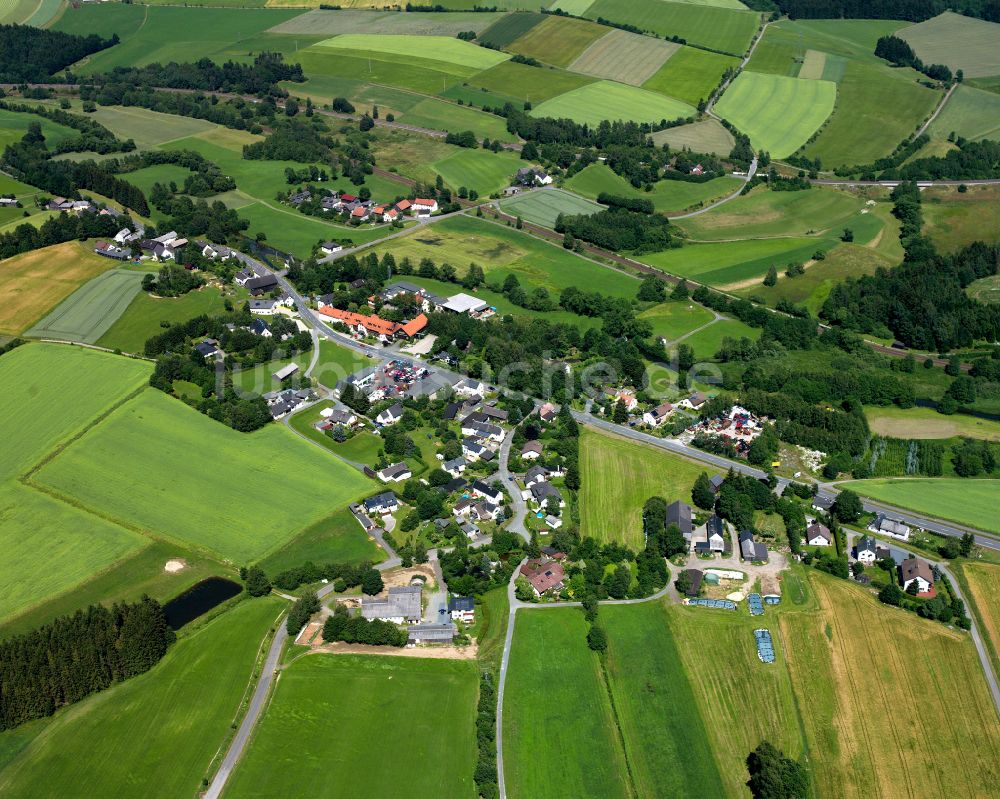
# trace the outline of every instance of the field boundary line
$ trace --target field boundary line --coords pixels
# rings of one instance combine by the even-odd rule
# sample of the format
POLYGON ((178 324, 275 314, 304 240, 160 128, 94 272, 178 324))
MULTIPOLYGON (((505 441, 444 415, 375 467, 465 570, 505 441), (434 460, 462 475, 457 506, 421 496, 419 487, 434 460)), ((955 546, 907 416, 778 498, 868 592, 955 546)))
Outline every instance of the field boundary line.
POLYGON ((608 697, 618 741, 621 748, 626 768, 626 773, 628 781, 629 793, 634 799, 638 799, 639 795, 634 774, 622 728, 621 719, 607 672, 606 653, 598 655, 602 682, 608 697))

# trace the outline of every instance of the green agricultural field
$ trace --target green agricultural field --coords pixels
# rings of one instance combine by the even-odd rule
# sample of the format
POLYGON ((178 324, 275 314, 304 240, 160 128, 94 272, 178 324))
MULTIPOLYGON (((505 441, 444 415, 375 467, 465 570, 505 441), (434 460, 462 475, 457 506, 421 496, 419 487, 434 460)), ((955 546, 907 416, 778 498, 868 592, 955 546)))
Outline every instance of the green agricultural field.
POLYGON ((355 34, 345 33, 316 45, 314 49, 335 51, 344 50, 371 54, 377 58, 385 57, 391 62, 395 57, 408 60, 442 62, 450 67, 438 67, 447 73, 451 67, 457 68, 454 74, 462 75, 492 67, 509 58, 506 54, 480 47, 453 37, 441 36, 391 35, 375 34, 355 34))
POLYGON ((253 368, 242 370, 233 373, 233 381, 234 387, 244 392, 262 395, 268 392, 282 388, 282 383, 274 379, 273 374, 284 367, 294 363, 299 367, 298 376, 304 375, 312 358, 312 350, 300 353, 293 357, 276 359, 260 364, 253 368))
POLYGON ((929 134, 936 138, 947 138, 951 132, 970 140, 995 139, 1000 131, 1000 95, 964 85, 959 85, 938 117, 931 124, 928 130, 929 134))
MULTIPOLYGON (((19 334, 50 312, 83 285, 115 266, 117 262, 97 255, 86 244, 79 242, 66 242, 36 250, 32 250, 4 260, 0 268, 3 281, 0 285, 0 334, 19 334)), ((19 217, 12 225, 22 224, 19 217)))
POLYGON ((301 779, 302 793, 317 797, 431 795, 452 799, 470 799, 476 794, 473 780, 476 752, 474 724, 476 709, 478 673, 472 662, 377 656, 313 655, 301 658, 286 668, 250 747, 233 776, 227 795, 240 799, 287 794, 290 769, 301 779), (350 736, 329 734, 332 718, 342 729, 352 731, 350 736))
POLYGON ((161 322, 182 323, 202 314, 215 315, 224 312, 224 300, 219 289, 207 287, 176 298, 159 298, 140 291, 117 320, 96 342, 100 346, 132 353, 142 353, 146 340, 164 331, 161 322))
POLYGON ((504 48, 509 46, 517 39, 547 18, 543 14, 537 13, 526 13, 509 14, 496 20, 478 35, 478 41, 491 47, 504 48))
MULTIPOLYGON (((343 3, 344 8, 334 11, 317 9, 301 14, 277 25, 267 32, 274 34, 299 35, 378 34, 403 34, 417 36, 435 36, 454 37, 460 32, 471 30, 482 32, 488 27, 502 22, 509 18, 507 14, 497 13, 452 12, 448 13, 405 13, 347 7, 348 3, 343 3)), ((294 2, 289 5, 310 5, 304 2, 294 2)))
POLYGON ((706 204, 736 191, 743 184, 738 178, 722 177, 703 183, 690 183, 682 181, 662 180, 655 184, 652 193, 635 189, 630 183, 603 164, 591 164, 566 181, 566 187, 586 197, 595 198, 602 192, 652 200, 655 209, 662 213, 679 212, 706 204))
POLYGON ((1000 75, 1000 48, 996 45, 1000 39, 1000 24, 964 16, 949 11, 924 22, 901 29, 897 35, 907 41, 926 64, 945 64, 954 70, 962 69, 966 77, 973 78, 1000 75))
POLYGON ((5 456, 0 463, 0 535, 6 556, 1 576, 6 589, 0 602, 0 622, 48 598, 68 591, 142 546, 143 539, 109 522, 91 516, 17 483, 16 478, 37 464, 52 449, 76 433, 121 398, 140 388, 149 377, 149 365, 97 352, 57 345, 29 344, 0 357, 0 382, 5 388, 0 402, 5 456))
POLYGON ((565 250, 559 245, 537 239, 512 228, 462 215, 429 227, 418 228, 413 233, 376 246, 371 250, 380 255, 392 251, 398 263, 403 257, 409 257, 415 266, 426 256, 438 264, 449 263, 462 275, 472 261, 482 266, 490 283, 503 281, 508 274, 515 273, 524 286, 544 286, 552 292, 558 292, 570 285, 585 285, 591 290, 610 295, 633 298, 639 281, 615 270, 602 266, 565 250))
POLYGON ((877 796, 918 795, 920 785, 935 786, 929 790, 965 796, 989 796, 1000 777, 1000 770, 992 755, 1000 746, 996 714, 972 642, 966 634, 907 612, 879 604, 869 590, 810 570, 808 579, 818 598, 818 610, 780 614, 780 637, 788 652, 788 665, 809 747, 812 775, 818 796, 854 798, 877 796), (898 709, 917 696, 927 715, 947 722, 928 726, 898 724, 898 709), (873 673, 881 676, 870 691, 873 673), (951 690, 953 685, 963 685, 962 691, 951 690))
POLYGON ((825 168, 843 165, 865 164, 887 155, 905 138, 911 135, 923 119, 931 113, 940 96, 939 92, 922 86, 915 81, 916 72, 867 65, 850 60, 838 86, 836 106, 828 122, 814 142, 805 146, 803 153, 807 158, 820 158, 825 168))
POLYGON ((993 185, 981 186, 970 186, 964 194, 953 188, 936 187, 926 190, 924 210, 925 220, 925 232, 942 252, 953 252, 976 241, 997 242, 1000 238, 1000 230, 994 223, 1000 210, 1000 187, 993 185))
POLYGON ((496 153, 481 149, 462 148, 431 165, 434 172, 441 176, 446 184, 456 190, 462 187, 476 190, 479 194, 485 196, 499 191, 510 183, 512 176, 522 163, 517 154, 508 150, 496 153))
POLYGON ((296 53, 294 57, 303 67, 307 75, 314 77, 336 78, 339 85, 345 78, 353 83, 357 81, 373 84, 379 84, 416 93, 428 94, 443 93, 454 86, 476 74, 478 70, 453 63, 414 57, 408 59, 404 56, 391 53, 340 49, 328 46, 332 39, 324 41, 296 53))
POLYGON ((688 149, 695 152, 704 152, 728 157, 735 143, 733 136, 721 123, 714 119, 704 119, 704 120, 676 127, 668 128, 654 133, 651 137, 657 146, 668 145, 674 149, 688 149))
POLYGON ((600 618, 610 637, 606 660, 606 678, 612 694, 636 795, 650 799, 669 796, 723 796, 725 791, 707 731, 692 690, 692 683, 699 681, 706 675, 686 671, 679 650, 682 645, 670 623, 672 616, 661 602, 650 602, 635 606, 612 606, 600 609, 600 618))
POLYGON ((476 87, 480 97, 469 101, 481 103, 489 101, 491 97, 508 97, 521 101, 539 103, 593 82, 593 78, 564 71, 552 69, 546 72, 542 81, 538 79, 539 74, 537 68, 508 61, 497 66, 479 73, 468 80, 469 87, 476 87))
POLYGON ((715 107, 719 115, 729 120, 750 137, 753 146, 769 151, 773 157, 782 158, 798 150, 831 114, 837 95, 836 84, 828 81, 808 80, 743 71, 732 83, 715 107))
POLYGON ((745 337, 755 341, 760 336, 760 330, 748 326, 739 320, 728 319, 718 321, 686 338, 683 342, 692 348, 697 360, 714 359, 725 337, 737 339, 745 337))
POLYGON ((567 67, 591 45, 610 31, 606 27, 584 20, 555 16, 547 16, 541 23, 534 26, 507 46, 510 51, 559 67, 567 67))
POLYGON ((196 135, 214 129, 216 125, 208 121, 158 112, 136 107, 101 106, 90 116, 114 132, 121 139, 133 139, 140 149, 154 147, 170 141, 196 135))
POLYGON ((872 274, 879 268, 892 268, 898 264, 898 260, 890 258, 871 248, 854 244, 838 244, 826 254, 825 260, 812 262, 804 274, 790 279, 784 275, 783 268, 779 268, 777 284, 771 288, 756 282, 737 291, 744 296, 756 295, 764 298, 772 306, 782 299, 797 305, 804 305, 815 316, 829 295, 832 288, 846 278, 872 274))
POLYGON ((504 756, 506 787, 511 799, 531 799, 543 795, 550 799, 578 799, 584 797, 623 799, 632 795, 626 762, 598 656, 586 647, 587 622, 577 609, 552 609, 541 611, 519 611, 515 619, 515 629, 506 683, 503 713, 504 756))
MULTIPOLYGON (((194 796, 231 729, 250 681, 261 642, 287 603, 272 597, 244 602, 178 641, 158 665, 148 672, 84 700, 46 720, 31 723, 21 749, 0 772, 0 792, 7 797, 42 799, 78 795, 81 784, 95 795, 131 798, 194 796)), ((0 734, 0 742, 18 735, 21 730, 0 734)))
POLYGON ((634 548, 642 548, 643 540, 641 513, 643 505, 651 496, 660 495, 670 502, 679 499, 689 500, 692 484, 704 467, 694 462, 652 447, 643 445, 584 427, 581 431, 581 475, 583 488, 579 491, 581 535, 593 537, 602 542, 616 541, 634 548))
POLYGON ((113 269, 103 273, 82 286, 27 332, 28 336, 93 343, 100 339, 125 311, 141 289, 144 272, 113 269))
POLYGON ((640 87, 658 72, 665 62, 682 48, 675 43, 614 28, 592 44, 568 66, 569 70, 640 87))
POLYGON ((698 328, 710 323, 715 318, 713 313, 702 305, 692 302, 672 301, 655 305, 639 314, 639 318, 651 323, 654 337, 663 338, 670 342, 683 336, 698 328))
POLYGON ((966 293, 972 298, 984 303, 995 303, 1000 302, 1000 276, 994 275, 974 281, 966 287, 966 293))
POLYGON ((31 15, 38 4, 35 0, 2 0, 0 3, 0 24, 23 24, 31 15))
POLYGON ((582 16, 593 2, 595 0, 555 0, 548 6, 549 10, 555 10, 560 9, 574 16, 582 16))
POLYGON ((620 120, 642 122, 657 122, 695 115, 695 110, 687 104, 653 92, 631 86, 602 80, 576 89, 546 101, 535 107, 531 112, 535 117, 569 118, 581 123, 596 125, 605 120, 620 120))
POLYGON ((320 338, 319 358, 313 376, 323 385, 334 387, 341 380, 370 364, 370 360, 354 350, 328 339, 320 338))
POLYGON ((995 441, 1000 441, 1000 422, 961 414, 943 415, 932 409, 917 407, 904 409, 893 406, 883 407, 871 406, 865 408, 865 414, 872 432, 882 436, 906 439, 914 438, 925 439, 946 439, 960 436, 995 441))
POLYGON ((122 178, 140 189, 148 196, 154 184, 158 183, 168 186, 173 182, 182 190, 186 179, 193 174, 189 169, 173 164, 161 164, 126 173, 119 173, 122 178))
POLYGON ((585 16, 592 19, 602 17, 618 23, 630 24, 662 36, 678 36, 692 43, 734 55, 740 55, 747 49, 758 26, 760 17, 758 13, 683 2, 675 2, 640 0, 597 0, 586 11, 585 16))
MULTIPOLYGON (((718 85, 725 70, 738 65, 739 61, 733 57, 685 46, 671 56, 660 69, 642 84, 643 88, 677 98, 695 106, 702 100, 707 98, 718 85)), ((704 151, 694 147, 695 151, 704 151)))
POLYGON ((986 640, 993 662, 994 672, 1000 665, 997 654, 1000 649, 1000 589, 1000 565, 981 563, 964 563, 956 569, 963 591, 971 596, 970 609, 977 620, 978 625, 986 640))
POLYGON ((693 241, 721 241, 739 238, 766 238, 817 235, 839 235, 844 227, 855 229, 855 241, 863 241, 858 228, 869 214, 863 198, 845 191, 818 187, 798 192, 773 192, 762 186, 729 203, 694 217, 678 221, 678 224, 693 241))
MULTIPOLYGON (((96 33, 107 36, 117 31, 122 40, 120 44, 91 56, 73 69, 79 74, 91 74, 108 71, 119 66, 140 66, 151 63, 189 62, 234 50, 246 59, 246 41, 274 26, 299 14, 299 10, 236 8, 194 8, 159 6, 135 6, 132 12, 124 12, 111 3, 67 10, 55 25, 55 29, 78 34, 96 33)), ((289 49, 294 49, 296 42, 290 37, 268 37, 269 46, 256 49, 280 50, 286 42, 289 49)))
POLYGON ((380 239, 390 231, 388 226, 348 228, 330 223, 318 218, 304 215, 292 209, 263 202, 255 202, 239 208, 239 215, 250 222, 249 232, 253 235, 259 232, 266 232, 269 245, 302 258, 308 257, 315 244, 330 239, 348 239, 356 245, 365 244, 380 239))
POLYGON ((31 124, 36 123, 40 125, 47 144, 50 148, 79 135, 75 130, 34 114, 0 109, 0 147, 5 147, 22 139, 31 124))
MULTIPOLYGON (((675 641, 724 784, 725 789, 712 795, 747 796, 745 756, 765 738, 793 758, 802 757, 807 749, 801 732, 799 713, 808 711, 811 694, 794 695, 788 671, 790 661, 798 656, 798 648, 785 644, 778 632, 774 612, 769 608, 763 620, 750 617, 742 608, 734 613, 669 605, 667 609, 671 636, 675 641), (776 663, 765 665, 759 661, 752 631, 761 626, 769 628, 774 638, 777 657, 776 663)), ((817 794, 832 799, 837 795, 835 787, 832 792, 817 794)))
POLYGON ((44 466, 35 477, 38 483, 106 516, 166 538, 181 541, 240 563, 268 554, 339 507, 363 494, 369 483, 355 471, 275 424, 249 435, 233 431, 160 392, 149 389, 118 410, 44 466), (107 479, 121 461, 144 465, 138 481, 129 484, 107 479), (292 523, 272 500, 278 495, 298 510, 292 523))
POLYGON ((605 209, 603 206, 567 191, 559 189, 548 189, 520 194, 501 202, 501 209, 508 214, 522 217, 526 221, 554 229, 557 217, 561 214, 567 216, 578 215, 589 215, 605 209))
POLYGON ((1000 521, 995 510, 1000 504, 1000 481, 956 478, 940 479, 880 479, 852 481, 844 485, 863 495, 908 509, 915 512, 972 526, 989 532, 1000 533, 1000 521))
POLYGON ((733 289, 750 285, 758 278, 762 279, 772 264, 780 266, 793 262, 802 263, 810 259, 817 250, 830 250, 837 240, 799 237, 791 238, 759 239, 686 245, 682 248, 640 256, 639 260, 673 274, 694 279, 698 282, 716 286, 726 286, 733 289))
MULTIPOLYGON (((259 564, 267 573, 273 574, 299 566, 306 562, 323 563, 335 562, 360 563, 364 562, 377 563, 385 559, 385 552, 361 528, 358 522, 349 509, 343 508, 328 518, 315 523, 281 549, 264 559, 259 564)), ((373 484, 371 494, 377 493, 373 484)))

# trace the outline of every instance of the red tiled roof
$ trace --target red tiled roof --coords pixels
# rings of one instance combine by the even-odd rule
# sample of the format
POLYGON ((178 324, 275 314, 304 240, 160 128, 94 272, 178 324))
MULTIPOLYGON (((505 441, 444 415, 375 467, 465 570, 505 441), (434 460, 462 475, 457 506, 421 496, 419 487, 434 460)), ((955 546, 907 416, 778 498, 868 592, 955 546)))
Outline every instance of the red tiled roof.
POLYGON ((428 320, 425 314, 421 314, 402 326, 401 329, 407 336, 411 337, 417 334, 427 326, 428 320))
POLYGON ((338 309, 328 306, 323 306, 318 312, 352 327, 362 326, 370 333, 374 333, 382 335, 391 335, 401 328, 397 323, 384 320, 377 316, 368 316, 338 309))
POLYGON ((362 217, 367 214, 367 210, 362 207, 357 207, 352 212, 352 216, 357 217, 362 217))
POLYGON ((358 199, 356 196, 348 194, 341 194, 340 199, 344 202, 352 202, 358 199))
POLYGON ((419 205, 432 206, 436 204, 436 201, 432 199, 419 198, 415 198, 413 202, 414 205, 419 205))
POLYGON ((410 208, 412 203, 407 199, 403 199, 398 202, 395 207, 400 211, 404 211, 410 208))
POLYGON ((565 570, 561 564, 553 561, 529 560, 521 569, 521 573, 539 594, 543 593, 559 585, 565 577, 565 570))

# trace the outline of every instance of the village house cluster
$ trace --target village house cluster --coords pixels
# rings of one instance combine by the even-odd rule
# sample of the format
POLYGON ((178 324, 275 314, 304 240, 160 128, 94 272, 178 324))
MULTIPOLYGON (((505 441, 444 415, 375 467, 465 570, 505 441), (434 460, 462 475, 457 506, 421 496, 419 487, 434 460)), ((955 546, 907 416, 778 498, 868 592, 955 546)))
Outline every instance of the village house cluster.
MULTIPOLYGON (((360 223, 369 222, 373 224, 382 223, 391 223, 410 215, 421 217, 428 216, 440 210, 437 201, 432 198, 403 199, 393 203, 377 203, 369 199, 364 199, 345 192, 334 191, 321 194, 319 202, 324 213, 342 216, 347 220, 360 223)), ((287 203, 297 208, 306 203, 312 202, 314 198, 313 189, 307 188, 291 193, 287 198, 287 203)))

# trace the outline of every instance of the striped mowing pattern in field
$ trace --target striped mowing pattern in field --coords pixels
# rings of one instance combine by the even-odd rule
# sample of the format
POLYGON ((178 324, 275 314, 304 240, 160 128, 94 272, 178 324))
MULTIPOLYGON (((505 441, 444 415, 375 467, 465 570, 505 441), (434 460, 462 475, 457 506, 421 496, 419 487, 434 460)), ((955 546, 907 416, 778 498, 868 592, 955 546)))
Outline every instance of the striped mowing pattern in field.
POLYGON ((596 40, 607 33, 607 28, 589 21, 556 16, 550 16, 511 43, 508 49, 514 52, 555 66, 566 67, 596 40))
POLYGON ((126 309, 140 289, 144 273, 119 270, 111 270, 90 281, 75 292, 26 334, 31 336, 94 343, 103 335, 126 309))
POLYGON ((695 152, 712 153, 720 155, 729 155, 735 143, 733 137, 725 127, 715 119, 710 118, 698 122, 662 130, 655 133, 650 137, 658 147, 666 144, 675 149, 687 148, 695 152))
POLYGON ((267 33, 280 34, 334 35, 341 34, 396 34, 454 36, 463 31, 484 31, 487 27, 504 20, 508 15, 501 13, 456 12, 435 14, 394 12, 347 8, 338 11, 313 10, 283 22, 270 29, 267 33))
POLYGON ((726 69, 737 66, 739 62, 735 57, 710 52, 685 45, 667 61, 642 87, 682 100, 694 105, 708 97, 718 85, 726 69))
POLYGON ((680 48, 678 44, 621 30, 614 29, 593 43, 570 64, 568 70, 617 81, 639 87, 654 75, 680 48))
POLYGON ((929 132, 932 137, 945 139, 952 132, 967 139, 975 141, 983 139, 997 139, 1000 134, 1000 95, 960 84, 956 89, 939 116, 929 127, 929 132))
POLYGON ((506 213, 521 217, 530 222, 554 229, 558 215, 588 215, 604 210, 603 206, 574 194, 558 189, 547 189, 522 194, 501 202, 501 207, 506 213))
POLYGON ((456 39, 444 36, 387 35, 375 34, 343 34, 315 45, 319 50, 349 50, 372 54, 377 57, 382 54, 389 56, 406 58, 413 57, 450 64, 476 70, 488 69, 506 60, 509 56, 456 39))
POLYGON ((544 20, 545 16, 539 13, 511 13, 497 20, 479 35, 478 40, 482 43, 491 47, 506 47, 544 20))
POLYGON ((937 17, 900 30, 897 35, 907 41, 926 64, 946 64, 954 70, 963 69, 965 77, 982 77, 1000 74, 1000 24, 964 16, 950 12, 945 12, 937 17))

